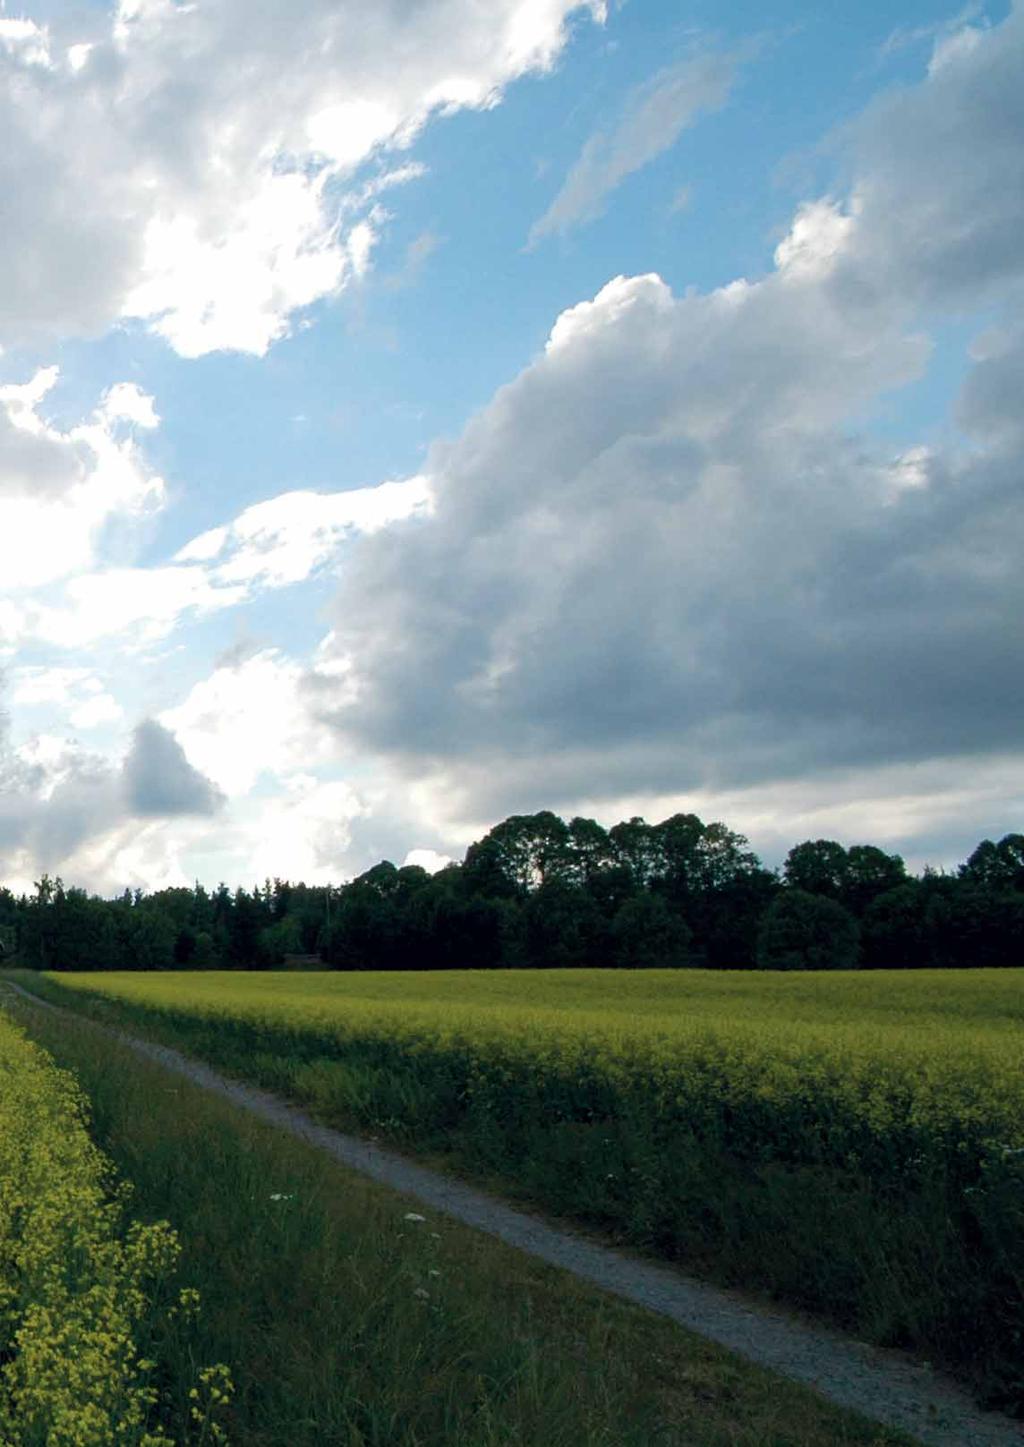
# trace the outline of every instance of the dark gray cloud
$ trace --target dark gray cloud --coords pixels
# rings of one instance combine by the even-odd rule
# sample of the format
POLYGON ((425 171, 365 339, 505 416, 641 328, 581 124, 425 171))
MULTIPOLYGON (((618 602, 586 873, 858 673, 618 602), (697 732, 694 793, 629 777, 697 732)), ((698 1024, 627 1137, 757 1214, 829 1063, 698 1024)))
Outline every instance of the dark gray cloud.
POLYGON ((124 761, 123 776, 129 812, 135 816, 169 818, 185 815, 214 815, 223 805, 224 797, 219 789, 189 762, 181 745, 170 731, 153 719, 142 721, 135 729, 131 747, 124 761))
POLYGON ((438 502, 433 516, 362 541, 335 608, 335 647, 353 663, 345 700, 334 703, 330 678, 310 680, 316 704, 356 746, 382 752, 419 777, 433 773, 484 817, 531 799, 618 797, 631 791, 736 787, 852 767, 1017 749, 1024 690, 1018 640, 1024 593, 1018 562, 1024 530, 1018 303, 1024 278, 1024 12, 1016 9, 1003 25, 945 41, 925 81, 876 105, 848 132, 849 197, 801 207, 769 277, 678 299, 656 277, 620 278, 558 320, 546 353, 499 393, 453 445, 435 448, 430 460, 438 502), (851 425, 878 397, 920 376, 930 353, 921 325, 934 315, 998 307, 1004 320, 980 345, 957 412, 969 441, 893 454, 851 425))

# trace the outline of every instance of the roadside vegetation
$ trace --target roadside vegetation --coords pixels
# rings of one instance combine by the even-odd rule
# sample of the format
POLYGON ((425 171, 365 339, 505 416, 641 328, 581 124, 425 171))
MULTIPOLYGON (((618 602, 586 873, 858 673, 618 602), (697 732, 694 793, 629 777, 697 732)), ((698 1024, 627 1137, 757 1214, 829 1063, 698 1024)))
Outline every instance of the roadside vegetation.
POLYGON ((922 973, 794 974, 646 971, 487 972, 110 974, 21 977, 49 997, 118 1020, 302 1103, 329 1122, 375 1134, 718 1280, 789 1301, 878 1344, 903 1347, 959 1373, 987 1403, 1019 1412, 1024 1404, 1024 990, 1021 970, 922 973))
POLYGON ((632 1307, 468 1228, 417 1209, 417 1204, 344 1169, 320 1152, 137 1056, 84 1019, 74 1024, 22 1003, 11 1006, 35 1038, 76 1074, 90 1097, 95 1138, 134 1186, 137 1212, 172 1219, 181 1238, 181 1269, 202 1294, 203 1310, 193 1327, 196 1359, 230 1362, 236 1390, 223 1413, 223 1426, 234 1447, 615 1447, 907 1447, 905 1436, 873 1426, 645 1311, 632 1307))
POLYGON ((7 1447, 171 1447, 175 1440, 202 1443, 224 1441, 218 1419, 231 1391, 230 1373, 223 1364, 197 1371, 192 1338, 199 1297, 194 1287, 176 1287, 180 1241, 164 1218, 146 1226, 128 1215, 130 1192, 88 1135, 88 1108, 76 1080, 0 1011, 0 1441, 7 1447))

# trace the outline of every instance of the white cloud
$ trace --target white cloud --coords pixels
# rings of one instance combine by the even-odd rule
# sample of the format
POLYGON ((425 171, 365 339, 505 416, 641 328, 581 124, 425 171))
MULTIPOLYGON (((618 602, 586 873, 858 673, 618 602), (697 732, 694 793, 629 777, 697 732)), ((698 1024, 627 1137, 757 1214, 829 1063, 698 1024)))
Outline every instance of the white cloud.
POLYGON ((194 537, 174 555, 173 561, 177 563, 207 562, 214 558, 223 550, 230 535, 230 526, 219 526, 194 537))
POLYGON ((160 419, 155 410, 154 398, 143 392, 135 383, 118 383, 105 393, 101 406, 101 412, 104 417, 111 420, 124 420, 146 429, 153 429, 159 425, 160 419))
POLYGON ((789 232, 775 250, 774 261, 778 270, 808 279, 822 279, 833 267, 842 253, 854 227, 854 217, 844 214, 838 206, 826 199, 805 203, 800 206, 789 232))
POLYGON ((90 729, 118 722, 123 716, 123 709, 113 696, 107 692, 101 679, 86 667, 51 667, 35 665, 14 668, 11 678, 11 703, 16 707, 49 707, 52 712, 66 715, 74 728, 90 729))
POLYGON ((239 876, 259 879, 279 877, 297 879, 313 884, 336 883, 346 877, 353 823, 367 814, 367 806, 352 785, 341 781, 318 783, 256 804, 249 810, 245 825, 245 849, 239 876))
POLYGON ((30 19, 0 15, 0 48, 23 65, 48 68, 50 64, 50 53, 46 31, 30 19))
POLYGON ((74 667, 23 666, 14 671, 11 697, 12 703, 23 705, 63 704, 76 695, 82 693, 92 695, 102 690, 102 684, 89 669, 74 667))
MULTIPOLYGON (((179 550, 170 563, 145 567, 118 567, 89 572, 85 565, 92 562, 93 539, 80 531, 90 496, 68 495, 66 527, 52 535, 57 505, 48 509, 27 498, 16 507, 0 498, 0 515, 20 521, 20 531, 12 539, 11 581, 24 589, 70 574, 57 601, 41 601, 26 591, 19 605, 0 610, 0 642, 35 639, 63 648, 79 648, 107 637, 121 636, 132 645, 152 642, 166 636, 186 616, 199 617, 237 606, 262 591, 301 583, 336 559, 345 542, 361 534, 373 534, 401 520, 430 512, 432 495, 428 478, 417 477, 338 493, 291 492, 246 508, 232 523, 202 533, 179 550), (63 539, 68 551, 58 551, 63 539)), ((162 484, 146 479, 133 446, 100 430, 92 445, 105 457, 103 500, 108 511, 116 509, 118 496, 130 500, 133 480, 142 479, 144 502, 155 488, 162 497, 162 484)), ((0 562, 4 556, 4 540, 0 538, 0 562)), ((89 429, 77 429, 75 436, 85 436, 89 429)), ((93 533, 107 519, 105 511, 93 533)))
POLYGON ((110 693, 98 693, 70 711, 70 721, 75 728, 85 730, 119 722, 124 717, 124 710, 110 693))
POLYGON ((616 126, 609 132, 598 132, 589 139, 547 211, 532 226, 529 239, 531 245, 551 233, 564 234, 578 224, 597 218, 604 209, 608 196, 627 178, 673 146, 684 129, 692 125, 701 113, 716 110, 725 103, 735 76, 737 56, 707 53, 696 55, 658 72, 654 77, 631 96, 616 126))
POLYGON ((372 192, 414 174, 412 167, 388 167, 387 153, 406 150, 432 115, 493 104, 516 77, 549 68, 566 42, 570 15, 584 10, 601 19, 603 5, 569 0, 442 0, 388 9, 345 0, 313 0, 298 20, 285 0, 252 6, 240 0, 204 5, 122 1, 113 15, 99 9, 62 17, 53 36, 30 20, 0 18, 0 189, 5 197, 4 267, 0 273, 0 342, 101 332, 121 318, 139 318, 186 357, 226 348, 261 354, 290 328, 295 312, 337 292, 367 268, 377 231, 372 192), (361 178, 355 173, 369 164, 381 173, 361 178))
POLYGON ((151 400, 129 383, 112 387, 90 420, 65 431, 47 421, 39 408, 59 378, 54 367, 39 370, 28 383, 0 386, 0 573, 7 591, 38 587, 93 566, 104 531, 112 521, 141 520, 162 504, 165 484, 149 468, 131 437, 117 436, 119 422, 129 414, 147 427, 157 424, 151 400))
POLYGON ((344 539, 358 533, 371 534, 402 519, 428 511, 432 499, 428 479, 419 476, 398 482, 386 482, 377 486, 327 494, 301 491, 282 494, 244 510, 227 528, 200 535, 175 555, 178 562, 201 558, 217 562, 212 574, 220 586, 241 583, 275 587, 302 581, 331 559, 344 539))
POLYGON ((452 857, 434 850, 421 848, 409 850, 403 861, 403 866, 418 866, 432 874, 437 872, 453 862, 452 857))
POLYGON ((153 641, 166 635, 186 612, 199 616, 242 603, 248 595, 243 585, 218 586, 201 567, 122 568, 82 574, 67 581, 61 605, 32 604, 25 608, 22 633, 62 648, 78 648, 106 637, 117 635, 136 636, 140 642, 153 641))
POLYGON ((173 731, 196 766, 231 797, 247 793, 263 773, 286 776, 331 760, 337 747, 330 731, 310 717, 300 693, 302 666, 273 650, 264 650, 236 664, 219 667, 208 677, 197 683, 181 703, 160 715, 160 721, 173 731))

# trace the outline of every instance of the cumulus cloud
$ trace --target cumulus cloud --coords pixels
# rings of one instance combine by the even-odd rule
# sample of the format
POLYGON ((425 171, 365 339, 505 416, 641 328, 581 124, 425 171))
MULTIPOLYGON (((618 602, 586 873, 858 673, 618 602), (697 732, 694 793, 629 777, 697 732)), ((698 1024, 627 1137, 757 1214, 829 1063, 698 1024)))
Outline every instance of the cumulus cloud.
POLYGON ((709 52, 691 57, 662 70, 631 96, 614 130, 591 135, 547 211, 532 226, 528 241, 532 245, 551 233, 565 233, 578 224, 595 219, 603 212, 607 198, 626 178, 672 147, 684 129, 692 125, 701 113, 717 110, 724 104, 734 81, 737 57, 709 52))
POLYGON ((555 799, 742 788, 829 770, 1014 751, 1024 693, 1018 641, 1024 594, 1018 562, 1023 529, 1020 302, 1024 271, 1024 10, 946 50, 921 83, 875 104, 846 134, 847 189, 801 205, 766 277, 677 298, 657 276, 621 277, 557 319, 544 354, 494 397, 454 444, 436 447, 427 462, 435 497, 433 516, 362 542, 344 579, 334 616, 333 676, 313 673, 311 695, 351 745, 383 754, 478 819, 555 799), (882 394, 919 378, 929 362, 928 317, 999 307, 958 405, 969 442, 889 451, 855 424, 882 394))
POLYGON ((373 197, 384 185, 413 177, 415 169, 387 158, 407 149, 431 116, 494 103, 515 77, 549 68, 566 41, 568 20, 575 10, 603 16, 600 0, 496 0, 485 8, 469 0, 436 0, 414 6, 368 7, 353 0, 315 0, 296 12, 283 0, 253 6, 237 0, 211 5, 176 4, 173 0, 120 0, 112 12, 79 8, 45 25, 25 18, 0 20, 0 191, 5 197, 4 265, 0 274, 0 345, 50 335, 99 334, 120 318, 138 318, 186 357, 226 348, 261 354, 288 329, 294 312, 338 291, 367 268, 382 219, 373 197), (369 182, 355 173, 369 162, 378 168, 369 182))
POLYGON ((129 811, 136 816, 169 818, 181 815, 209 816, 217 812, 223 802, 223 797, 213 784, 190 763, 181 745, 171 732, 157 721, 151 719, 142 721, 135 729, 131 747, 122 766, 129 811))

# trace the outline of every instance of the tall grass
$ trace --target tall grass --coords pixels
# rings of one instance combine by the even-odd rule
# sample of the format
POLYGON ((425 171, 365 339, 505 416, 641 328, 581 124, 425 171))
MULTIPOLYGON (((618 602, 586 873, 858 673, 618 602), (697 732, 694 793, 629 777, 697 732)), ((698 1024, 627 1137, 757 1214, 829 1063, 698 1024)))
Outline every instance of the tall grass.
POLYGON ((34 1034, 75 1071, 90 1095, 96 1136, 134 1186, 138 1210, 167 1216, 181 1233, 183 1269, 203 1294, 194 1350, 203 1358, 231 1360, 237 1390, 225 1421, 232 1443, 250 1447, 695 1447, 895 1447, 907 1439, 867 1424, 651 1315, 616 1300, 465 1227, 416 1209, 416 1204, 349 1172, 315 1150, 134 1055, 84 1021, 72 1024, 26 1007, 23 1014, 34 1034))
POLYGON ((859 976, 575 971, 282 977, 238 974, 62 976, 44 986, 65 998, 85 996, 242 1077, 289 1093, 332 1121, 382 1134, 661 1255, 695 1266, 720 1280, 786 1299, 881 1344, 906 1347, 961 1373, 988 1403, 1024 1410, 1024 1001, 1021 971, 877 972, 859 976))

